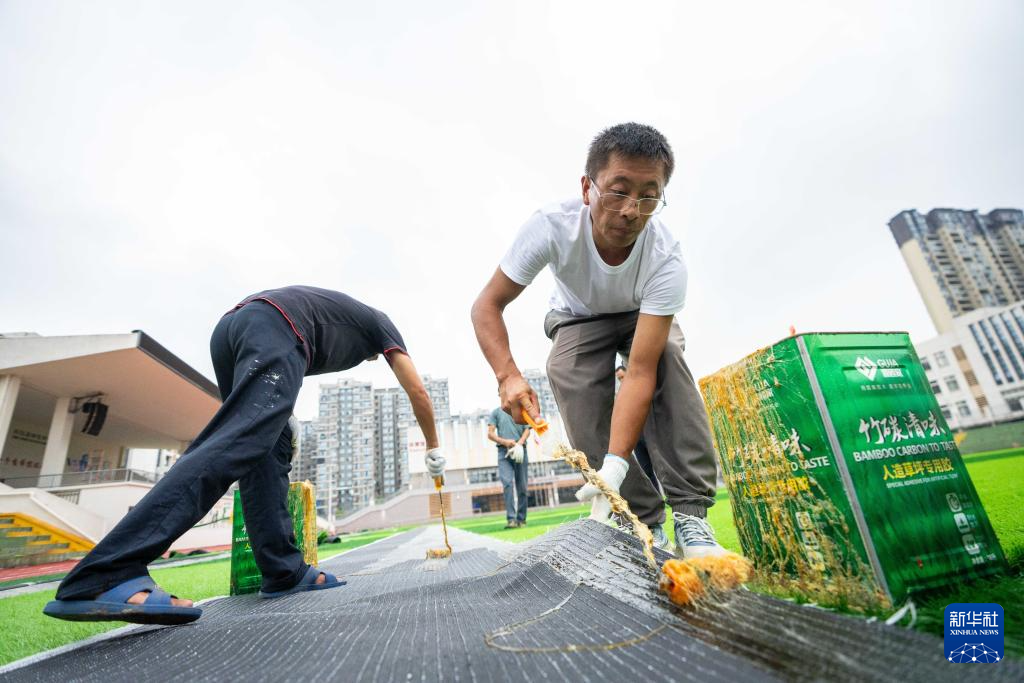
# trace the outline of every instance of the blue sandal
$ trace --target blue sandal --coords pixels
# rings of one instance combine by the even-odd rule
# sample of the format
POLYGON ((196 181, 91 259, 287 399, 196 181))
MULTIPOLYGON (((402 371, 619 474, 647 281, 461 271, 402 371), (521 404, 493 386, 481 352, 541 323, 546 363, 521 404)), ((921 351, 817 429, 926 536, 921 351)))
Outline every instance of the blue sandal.
POLYGON ((122 583, 90 600, 52 600, 44 608, 43 613, 49 616, 70 621, 123 621, 142 624, 177 625, 197 620, 202 614, 201 608, 176 606, 171 603, 172 596, 158 588, 150 576, 142 576, 122 583), (127 602, 130 597, 143 590, 150 593, 143 604, 131 604, 127 602))
POLYGON ((271 592, 259 591, 260 598, 271 599, 302 592, 328 589, 346 585, 346 581, 337 579, 334 575, 320 570, 315 566, 311 565, 305 574, 296 585, 289 589, 281 591, 271 592), (321 573, 325 575, 325 581, 321 584, 316 583, 317 579, 321 573))

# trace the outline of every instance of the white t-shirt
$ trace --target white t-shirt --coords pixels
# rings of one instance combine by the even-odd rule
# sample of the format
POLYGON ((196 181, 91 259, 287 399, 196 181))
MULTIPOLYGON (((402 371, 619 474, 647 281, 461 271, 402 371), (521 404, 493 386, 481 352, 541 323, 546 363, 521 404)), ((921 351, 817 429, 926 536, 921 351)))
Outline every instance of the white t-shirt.
POLYGON ((625 262, 617 266, 608 265, 600 256, 593 239, 590 210, 579 197, 544 208, 532 215, 519 231, 513 244, 500 262, 501 271, 519 285, 528 286, 545 266, 550 266, 556 285, 551 301, 551 308, 578 317, 631 311, 664 316, 677 314, 684 306, 687 281, 687 271, 678 242, 656 217, 651 217, 625 262))

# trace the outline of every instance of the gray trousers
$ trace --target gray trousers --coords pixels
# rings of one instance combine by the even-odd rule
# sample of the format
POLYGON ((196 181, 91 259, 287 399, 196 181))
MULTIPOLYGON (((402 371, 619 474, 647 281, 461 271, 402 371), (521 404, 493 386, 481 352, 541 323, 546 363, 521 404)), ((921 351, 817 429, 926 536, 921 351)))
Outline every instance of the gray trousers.
MULTIPOLYGON (((612 411, 615 398, 615 355, 619 353, 628 358, 639 314, 635 312, 586 318, 575 318, 552 310, 545 319, 545 333, 554 342, 546 365, 548 378, 572 447, 585 453, 591 466, 601 468, 609 443, 612 411)), ((673 511, 704 517, 713 503, 716 490, 717 468, 706 409, 683 355, 685 340, 677 321, 673 321, 666 346, 658 365, 656 387, 648 417, 642 432, 655 471, 673 511)), ((634 456, 630 455, 630 467, 620 490, 633 512, 647 525, 661 525, 665 520, 664 502, 660 494, 638 465, 634 456)))

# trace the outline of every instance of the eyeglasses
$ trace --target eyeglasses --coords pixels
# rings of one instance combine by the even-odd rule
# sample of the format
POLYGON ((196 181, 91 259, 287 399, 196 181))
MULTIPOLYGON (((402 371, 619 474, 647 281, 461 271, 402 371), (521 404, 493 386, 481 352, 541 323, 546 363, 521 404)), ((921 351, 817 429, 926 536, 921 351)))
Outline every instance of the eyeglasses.
POLYGON ((636 199, 624 194, 612 192, 601 192, 595 180, 588 176, 599 199, 600 206, 606 210, 621 213, 627 212, 635 204, 640 215, 650 216, 659 213, 667 204, 664 198, 644 198, 636 199))

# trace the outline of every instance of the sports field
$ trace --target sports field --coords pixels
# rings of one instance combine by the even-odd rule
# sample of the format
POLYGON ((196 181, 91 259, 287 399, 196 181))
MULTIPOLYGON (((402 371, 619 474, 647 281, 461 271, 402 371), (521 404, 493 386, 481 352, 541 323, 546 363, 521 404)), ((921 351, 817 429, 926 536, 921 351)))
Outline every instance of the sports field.
MULTIPOLYGON (((916 629, 942 636, 944 607, 951 602, 994 602, 1000 604, 1007 615, 1024 615, 1024 508, 1024 447, 965 455, 964 460, 1010 563, 1011 573, 1008 577, 958 586, 951 590, 918 598, 916 629)), ((99 624, 65 622, 45 617, 41 612, 43 605, 52 598, 52 591, 44 591, 6 598, 0 593, 0 622, 4 625, 5 637, 0 640, 0 665, 42 651, 75 641, 123 625, 119 623, 99 624)), ((505 517, 501 513, 454 521, 452 526, 512 542, 521 542, 538 536, 561 524, 587 516, 589 508, 582 506, 530 509, 527 527, 505 530, 505 517)), ((229 578, 229 560, 225 559, 195 565, 153 570, 154 579, 169 592, 196 600, 226 595, 229 578)), ((723 546, 736 551, 740 550, 732 521, 727 492, 719 491, 716 505, 711 508, 709 518, 723 546)), ((390 529, 346 536, 341 543, 320 546, 321 560, 404 530, 390 529)), ((1009 624, 1005 638, 1006 650, 1011 656, 1024 657, 1024 631, 1019 624, 1009 624)), ((665 529, 672 536, 671 523, 665 529)))

